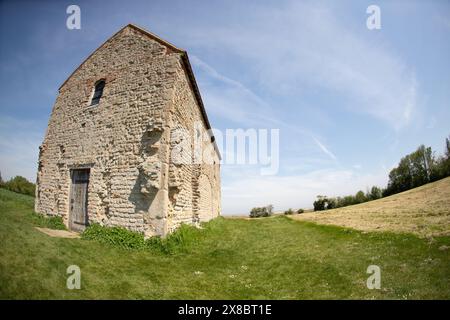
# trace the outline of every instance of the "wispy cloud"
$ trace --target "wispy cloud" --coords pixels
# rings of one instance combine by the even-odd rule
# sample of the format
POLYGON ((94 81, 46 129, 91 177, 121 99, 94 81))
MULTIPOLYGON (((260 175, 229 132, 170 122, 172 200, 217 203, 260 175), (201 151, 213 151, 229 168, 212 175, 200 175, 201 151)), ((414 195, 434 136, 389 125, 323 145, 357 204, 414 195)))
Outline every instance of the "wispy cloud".
POLYGON ((205 88, 204 92, 205 100, 210 111, 219 115, 226 117, 233 122, 241 124, 247 127, 252 125, 266 127, 275 126, 287 131, 295 131, 297 138, 300 134, 304 139, 311 139, 325 155, 329 156, 332 160, 337 160, 336 156, 322 143, 318 140, 310 130, 297 125, 292 125, 277 118, 276 108, 269 104, 240 82, 230 78, 222 74, 194 55, 191 59, 194 66, 201 71, 200 78, 203 82, 205 88), (219 81, 211 84, 212 79, 219 81))
POLYGON ((271 106, 262 99, 251 90, 238 81, 230 78, 222 74, 196 56, 192 56, 191 61, 196 69, 200 72, 198 76, 200 80, 200 84, 203 89, 203 94, 207 107, 210 112, 219 116, 224 117, 233 122, 248 125, 259 125, 263 123, 267 124, 267 119, 272 119, 273 113, 271 106))
POLYGON ((328 155, 328 156, 334 160, 337 160, 336 156, 316 138, 314 136, 313 139, 323 152, 328 155))
POLYGON ((383 121, 398 130, 408 125, 417 106, 418 84, 414 71, 384 42, 382 37, 377 37, 362 24, 357 28, 347 24, 334 15, 332 6, 309 2, 292 1, 286 5, 275 8, 255 8, 252 14, 253 18, 238 24, 231 22, 227 28, 211 26, 206 33, 192 28, 186 36, 192 45, 207 48, 221 48, 224 53, 240 58, 243 62, 252 61, 246 67, 246 72, 251 73, 259 80, 257 84, 274 94, 292 95, 301 98, 301 93, 312 88, 319 88, 336 98, 336 107, 340 106, 347 110, 372 116, 383 121), (271 23, 265 23, 269 18, 271 23))

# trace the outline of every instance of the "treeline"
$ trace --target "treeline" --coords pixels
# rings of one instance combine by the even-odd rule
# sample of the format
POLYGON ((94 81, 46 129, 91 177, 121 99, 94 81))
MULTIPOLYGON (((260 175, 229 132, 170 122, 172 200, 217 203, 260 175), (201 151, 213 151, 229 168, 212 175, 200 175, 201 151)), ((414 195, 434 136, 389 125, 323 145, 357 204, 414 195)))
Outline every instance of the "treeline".
POLYGON ((34 197, 35 195, 35 190, 36 186, 34 183, 30 182, 25 178, 21 176, 17 176, 5 182, 2 178, 0 172, 0 188, 2 188, 15 192, 32 196, 34 197))
POLYGON ((426 147, 422 145, 417 148, 417 150, 407 155, 401 159, 397 167, 393 168, 389 174, 389 181, 387 187, 383 189, 374 186, 365 193, 361 190, 354 195, 338 197, 317 196, 317 200, 313 203, 314 211, 318 211, 348 206, 374 200, 404 191, 450 176, 450 135, 445 141, 445 150, 444 154, 440 156, 436 156, 430 147, 426 147))
POLYGON ((317 196, 317 200, 313 203, 314 211, 318 211, 325 210, 363 203, 369 201, 378 199, 382 197, 383 190, 377 186, 373 186, 370 190, 365 193, 361 190, 354 195, 350 195, 342 197, 336 197, 332 198, 325 196, 320 196, 322 195, 317 196))
POLYGON ((450 137, 446 139, 445 152, 443 155, 436 157, 432 151, 431 147, 426 147, 422 145, 414 152, 406 156, 401 159, 398 166, 390 171, 388 185, 383 192, 383 196, 386 196, 405 191, 425 184, 431 182, 450 176, 450 137))
POLYGON ((268 205, 264 207, 256 207, 251 209, 250 213, 250 217, 253 218, 264 217, 268 217, 272 215, 273 213, 273 205, 268 205))

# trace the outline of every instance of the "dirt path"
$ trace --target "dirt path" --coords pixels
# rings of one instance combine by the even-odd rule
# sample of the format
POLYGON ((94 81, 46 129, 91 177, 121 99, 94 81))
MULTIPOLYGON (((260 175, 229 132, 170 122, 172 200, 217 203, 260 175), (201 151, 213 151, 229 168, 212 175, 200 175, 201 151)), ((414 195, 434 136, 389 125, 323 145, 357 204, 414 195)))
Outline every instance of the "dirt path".
POLYGON ((67 238, 80 238, 80 235, 77 233, 69 231, 63 230, 59 230, 44 228, 36 227, 37 230, 52 237, 67 238))

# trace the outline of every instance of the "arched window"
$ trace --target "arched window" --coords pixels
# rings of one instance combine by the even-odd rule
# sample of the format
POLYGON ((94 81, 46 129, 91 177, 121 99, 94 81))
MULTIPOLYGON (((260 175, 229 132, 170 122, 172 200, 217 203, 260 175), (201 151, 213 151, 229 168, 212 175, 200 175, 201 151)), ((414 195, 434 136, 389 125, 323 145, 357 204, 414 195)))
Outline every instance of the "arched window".
POLYGON ((90 104, 91 106, 99 104, 100 98, 102 97, 103 91, 105 85, 105 81, 104 80, 100 80, 95 84, 95 88, 94 93, 92 97, 91 104, 90 104))

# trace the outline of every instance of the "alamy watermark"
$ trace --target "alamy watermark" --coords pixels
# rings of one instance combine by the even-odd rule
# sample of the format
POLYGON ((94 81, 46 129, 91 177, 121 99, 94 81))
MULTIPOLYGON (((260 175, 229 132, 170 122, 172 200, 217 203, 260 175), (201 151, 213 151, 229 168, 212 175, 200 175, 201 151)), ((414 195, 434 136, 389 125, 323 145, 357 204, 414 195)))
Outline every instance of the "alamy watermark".
POLYGON ((216 129, 205 130, 201 122, 194 123, 194 130, 190 130, 180 127, 172 130, 170 139, 172 144, 171 162, 175 164, 216 164, 217 158, 217 150, 222 156, 220 163, 230 165, 259 165, 261 175, 274 175, 278 173, 279 167, 279 143, 280 129, 257 129, 253 128, 243 129, 226 129, 223 131, 216 129))
POLYGON ((79 6, 77 5, 69 5, 66 10, 66 13, 69 14, 66 21, 66 26, 69 30, 80 29, 81 29, 81 10, 79 6))
POLYGON ((66 273, 69 275, 66 282, 66 285, 69 290, 78 289, 82 288, 81 287, 81 271, 78 265, 71 265, 67 267, 66 273))
POLYGON ((367 280, 366 282, 367 288, 371 290, 376 289, 381 289, 381 270, 379 266, 375 265, 369 265, 366 272, 370 275, 367 280))
POLYGON ((367 7, 366 12, 369 16, 366 21, 366 25, 369 30, 372 30, 377 29, 377 30, 381 29, 381 11, 379 6, 375 5, 371 5, 367 7))

